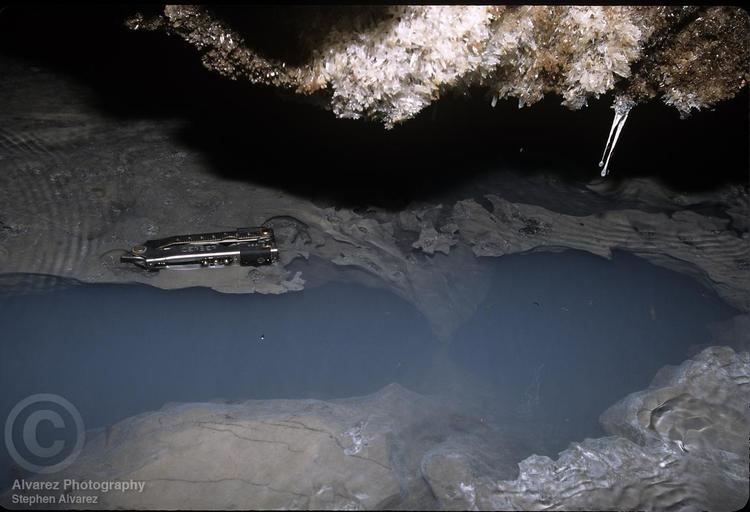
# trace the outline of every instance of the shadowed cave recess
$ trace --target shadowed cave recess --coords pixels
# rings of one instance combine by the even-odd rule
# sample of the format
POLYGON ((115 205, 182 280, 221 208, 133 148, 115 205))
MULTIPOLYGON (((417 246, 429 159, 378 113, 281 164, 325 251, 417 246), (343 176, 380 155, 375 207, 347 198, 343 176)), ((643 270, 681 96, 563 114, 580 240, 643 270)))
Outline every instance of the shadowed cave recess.
POLYGON ((748 501, 750 362, 748 15, 736 7, 447 6, 152 6, 0 7, 0 411, 5 427, 0 459, 0 504, 7 508, 528 510, 557 509, 738 510, 748 501), (119 258, 147 240, 254 226, 273 229, 280 257, 270 265, 147 271, 119 258))

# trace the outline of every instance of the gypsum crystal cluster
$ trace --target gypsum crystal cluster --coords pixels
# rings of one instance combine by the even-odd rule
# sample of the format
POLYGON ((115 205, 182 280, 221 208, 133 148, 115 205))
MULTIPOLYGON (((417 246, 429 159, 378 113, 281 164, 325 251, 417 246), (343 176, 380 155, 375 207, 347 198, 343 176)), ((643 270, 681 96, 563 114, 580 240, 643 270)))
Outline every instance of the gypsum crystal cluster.
POLYGON ((312 7, 302 12, 299 54, 305 58, 299 63, 266 56, 246 43, 246 38, 228 22, 200 6, 166 5, 162 14, 149 18, 137 13, 125 23, 133 30, 162 30, 180 37, 200 52, 204 66, 227 77, 291 90, 303 95, 320 96, 338 118, 379 120, 387 128, 411 118, 444 94, 478 86, 487 89, 493 105, 499 98, 517 98, 520 106, 533 104, 551 92, 562 97, 564 105, 575 110, 586 105, 588 100, 612 91, 616 97, 614 108, 622 119, 633 105, 658 97, 684 115, 734 97, 748 82, 750 19, 743 9, 732 7, 616 6, 389 6, 351 9, 338 16, 323 16, 312 7))

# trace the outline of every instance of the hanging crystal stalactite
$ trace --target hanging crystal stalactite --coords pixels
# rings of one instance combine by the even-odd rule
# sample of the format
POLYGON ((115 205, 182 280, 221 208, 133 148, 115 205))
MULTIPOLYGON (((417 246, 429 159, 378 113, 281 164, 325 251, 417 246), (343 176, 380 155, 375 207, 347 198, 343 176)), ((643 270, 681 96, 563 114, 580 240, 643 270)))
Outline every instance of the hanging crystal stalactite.
POLYGON ((633 104, 631 101, 619 98, 615 102, 614 108, 615 110, 615 115, 603 154, 599 163, 599 167, 602 168, 601 175, 603 177, 607 176, 609 172, 609 163, 624 125, 632 108, 633 104))

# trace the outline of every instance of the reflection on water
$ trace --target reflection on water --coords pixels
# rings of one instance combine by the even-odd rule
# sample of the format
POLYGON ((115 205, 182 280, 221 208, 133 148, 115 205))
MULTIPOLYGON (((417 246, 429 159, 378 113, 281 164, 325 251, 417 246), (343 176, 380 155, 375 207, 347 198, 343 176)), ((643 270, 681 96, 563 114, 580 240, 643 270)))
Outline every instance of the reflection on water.
MULTIPOLYGON (((685 360, 688 346, 709 341, 707 323, 732 316, 735 312, 688 278, 648 264, 632 256, 617 255, 612 262, 572 250, 564 253, 519 255, 484 261, 493 289, 474 317, 456 333, 450 346, 444 347, 434 338, 425 319, 410 304, 385 291, 337 283, 279 296, 221 294, 205 289, 166 291, 138 285, 87 285, 39 288, 46 293, 7 294, 0 300, 3 340, 0 349, 0 413, 5 417, 16 402, 33 393, 50 392, 64 396, 78 407, 88 428, 96 428, 173 401, 203 401, 217 399, 339 397, 367 394, 395 381, 421 393, 444 394, 462 402, 468 411, 496 425, 513 422, 538 429, 525 435, 538 441, 533 451, 552 455, 569 441, 602 434, 596 419, 607 407, 628 393, 646 387, 658 368, 685 360)), ((0 487, 7 486, 10 464, 7 453, 1 453, 0 487)), ((18 290, 30 290, 18 281, 18 290)))

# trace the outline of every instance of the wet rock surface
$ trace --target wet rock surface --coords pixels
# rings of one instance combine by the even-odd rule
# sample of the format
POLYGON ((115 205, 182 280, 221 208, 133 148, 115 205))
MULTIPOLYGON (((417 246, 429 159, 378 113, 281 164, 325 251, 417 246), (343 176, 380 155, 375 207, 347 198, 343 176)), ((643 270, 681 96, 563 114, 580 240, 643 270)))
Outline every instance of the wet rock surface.
MULTIPOLYGON (((419 395, 393 384, 369 396, 336 400, 274 400, 221 403, 168 404, 160 410, 133 417, 90 434, 79 459, 53 479, 136 480, 146 482, 143 493, 103 493, 97 508, 156 508, 429 509, 434 508, 462 510, 629 509, 645 510, 675 508, 737 511, 747 500, 749 418, 746 406, 750 376, 750 354, 725 347, 711 347, 677 367, 667 367, 658 373, 649 389, 628 396, 603 414, 601 421, 612 436, 573 443, 555 459, 527 454, 521 437, 435 399, 419 395)), ((0 502, 7 504, 11 494, 5 493, 0 502)))
POLYGON ((575 184, 548 175, 498 172, 475 178, 429 202, 414 202, 400 209, 336 207, 253 182, 253 175, 269 170, 248 168, 246 182, 217 175, 212 163, 180 138, 178 121, 117 119, 105 116, 87 101, 87 90, 46 71, 4 60, 0 99, 0 267, 3 273, 47 274, 89 282, 140 282, 163 288, 205 286, 226 293, 286 293, 333 278, 387 288, 414 304, 426 315, 438 337, 447 338, 477 309, 488 289, 476 258, 571 247, 607 257, 616 249, 629 251, 654 263, 693 276, 741 311, 750 308, 748 216, 748 187, 735 184, 710 193, 678 193, 647 179, 575 184), (277 266, 260 268, 232 267, 201 272, 171 271, 148 273, 118 261, 125 250, 147 239, 192 232, 208 232, 262 224, 274 227, 282 257, 277 266))

